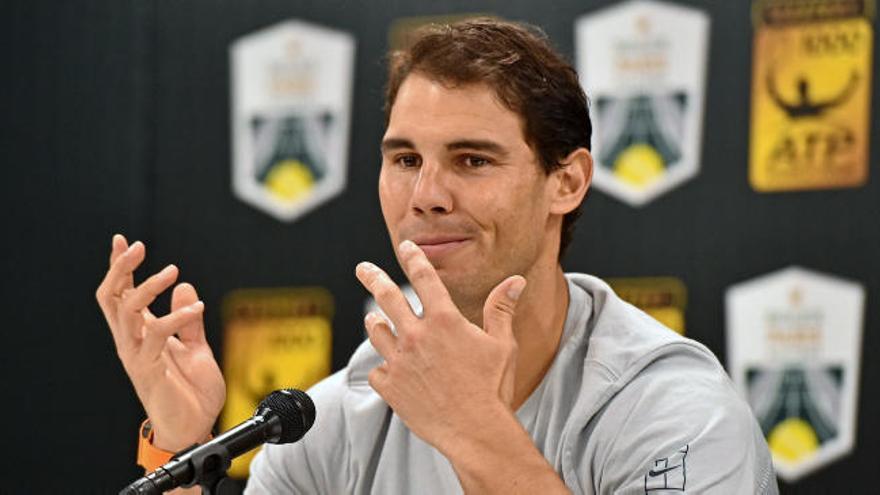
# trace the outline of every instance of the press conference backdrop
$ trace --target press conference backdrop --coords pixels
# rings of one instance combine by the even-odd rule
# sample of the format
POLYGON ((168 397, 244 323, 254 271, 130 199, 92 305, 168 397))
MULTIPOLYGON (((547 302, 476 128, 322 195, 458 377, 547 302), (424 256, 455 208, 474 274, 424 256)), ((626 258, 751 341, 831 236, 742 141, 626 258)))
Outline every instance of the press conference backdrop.
MULTIPOLYGON (((149 255, 141 276, 174 262, 205 300, 208 337, 230 380, 230 397, 243 407, 267 386, 289 381, 311 382, 343 366, 363 337, 362 317, 367 297, 352 275, 356 262, 371 259, 403 281, 385 233, 377 198, 385 50, 422 17, 482 13, 539 24, 569 59, 596 72, 581 75, 590 92, 597 135, 594 145, 600 167, 564 267, 613 279, 620 292, 669 325, 706 344, 718 355, 756 412, 780 462, 783 493, 871 492, 876 486, 880 371, 875 300, 880 290, 880 192, 876 159, 869 153, 878 140, 872 84, 875 19, 826 18, 829 35, 813 41, 838 54, 814 66, 798 41, 803 25, 741 1, 683 1, 650 5, 588 0, 480 2, 228 1, 189 0, 182 2, 5 2, 1 24, 6 70, 2 80, 5 240, 2 244, 4 337, 2 493, 105 493, 117 490, 141 472, 134 465, 137 426, 144 417, 93 297, 106 266, 112 233, 146 241, 149 255), (248 37, 289 20, 278 36, 293 36, 282 52, 297 60, 297 43, 318 43, 337 54, 333 73, 346 78, 327 90, 325 113, 276 113, 234 92, 231 47, 239 40, 274 41, 248 37), (243 146, 253 194, 293 205, 323 181, 337 181, 322 200, 299 212, 272 210, 233 186, 234 150, 243 146), (787 175, 777 160, 793 161, 805 149, 851 153, 850 171, 820 177, 787 175), (668 92, 615 94, 615 78, 659 76, 668 92), (272 153, 286 146, 308 151, 272 174, 272 153), (638 136, 626 120, 641 117, 664 124, 638 136), (260 371, 241 359, 279 349, 260 371), (668 40, 665 44, 614 43, 617 35, 668 40), (310 143, 279 145, 280 136, 313 136, 310 143), (798 397, 796 409, 779 406, 787 397, 798 397), (799 112, 815 112, 806 128, 799 112), (818 108, 825 101, 847 112, 818 108)), ((257 48, 241 62, 272 65, 271 49, 257 48)))

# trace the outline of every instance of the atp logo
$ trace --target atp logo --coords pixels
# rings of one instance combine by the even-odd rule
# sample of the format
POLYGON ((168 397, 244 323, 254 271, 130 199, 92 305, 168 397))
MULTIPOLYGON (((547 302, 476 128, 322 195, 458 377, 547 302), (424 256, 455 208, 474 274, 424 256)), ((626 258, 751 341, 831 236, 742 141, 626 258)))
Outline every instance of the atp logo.
POLYGON ((821 101, 815 101, 811 93, 811 85, 809 80, 803 76, 798 77, 796 83, 798 97, 792 101, 787 101, 778 89, 774 74, 771 70, 768 74, 766 84, 768 92, 773 102, 791 119, 807 117, 821 117, 827 110, 841 105, 847 101, 858 87, 859 77, 857 71, 852 72, 846 85, 832 98, 821 101))
POLYGON ((753 60, 749 181, 756 191, 765 192, 856 187, 864 185, 868 176, 868 144, 870 140, 870 114, 873 37, 873 2, 844 1, 845 10, 824 9, 822 2, 794 2, 786 0, 756 0, 754 7, 755 34, 753 48, 753 60))
POLYGON ((690 447, 686 445, 670 456, 654 460, 654 465, 645 475, 645 493, 662 490, 684 491, 686 483, 686 458, 690 447))
POLYGON ((792 123, 771 150, 768 160, 768 169, 776 173, 800 173, 804 170, 822 168, 833 170, 836 163, 844 163, 854 149, 857 142, 854 131, 841 121, 831 125, 810 125, 809 119, 815 119, 825 117, 827 113, 847 102, 859 85, 859 74, 853 70, 848 81, 833 97, 821 100, 813 95, 812 85, 808 79, 802 76, 798 77, 795 85, 797 97, 787 99, 778 88, 774 73, 770 70, 767 77, 767 91, 774 104, 785 114, 792 123))

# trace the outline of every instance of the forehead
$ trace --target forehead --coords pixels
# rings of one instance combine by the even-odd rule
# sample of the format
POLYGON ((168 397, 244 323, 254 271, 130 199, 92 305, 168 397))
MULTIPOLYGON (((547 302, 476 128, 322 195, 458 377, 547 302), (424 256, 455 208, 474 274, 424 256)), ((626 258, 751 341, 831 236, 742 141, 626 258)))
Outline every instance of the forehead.
POLYGON ((507 146, 526 147, 523 121, 520 115, 503 104, 492 87, 484 83, 452 85, 438 81, 414 72, 408 76, 400 86, 390 113, 386 137, 437 139, 460 138, 502 140, 507 146))

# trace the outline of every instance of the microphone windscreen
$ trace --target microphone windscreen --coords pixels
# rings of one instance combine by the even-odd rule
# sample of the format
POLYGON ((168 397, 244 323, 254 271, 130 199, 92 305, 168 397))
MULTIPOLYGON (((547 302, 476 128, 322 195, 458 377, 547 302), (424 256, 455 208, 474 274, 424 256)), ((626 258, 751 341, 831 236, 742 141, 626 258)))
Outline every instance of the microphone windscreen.
POLYGON ((282 444, 296 442, 310 429, 314 422, 316 413, 314 404, 310 397, 303 391, 295 389, 284 389, 271 392, 258 406, 257 412, 268 410, 278 416, 281 421, 282 431, 278 440, 272 443, 282 444))

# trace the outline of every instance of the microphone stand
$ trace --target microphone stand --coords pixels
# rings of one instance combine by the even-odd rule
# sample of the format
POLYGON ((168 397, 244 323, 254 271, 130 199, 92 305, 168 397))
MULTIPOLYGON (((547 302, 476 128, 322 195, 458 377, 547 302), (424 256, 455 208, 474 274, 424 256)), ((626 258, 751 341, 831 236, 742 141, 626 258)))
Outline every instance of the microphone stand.
POLYGON ((201 486, 203 495, 217 495, 222 481, 226 479, 226 472, 231 464, 232 457, 225 446, 221 444, 214 444, 207 448, 201 449, 190 456, 190 462, 193 466, 194 472, 193 482, 182 486, 187 488, 193 486, 197 483, 201 486))
POLYGON ((169 462, 142 477, 121 491, 119 495, 138 495, 157 494, 179 487, 187 488, 200 485, 205 495, 218 495, 234 458, 264 443, 291 443, 300 439, 314 422, 314 404, 304 392, 292 388, 274 392, 261 402, 253 417, 202 445, 197 444, 176 454, 169 462))
POLYGON ((177 467, 182 463, 186 463, 192 466, 192 481, 178 485, 183 488, 189 488, 199 484, 203 495, 218 495, 223 481, 228 479, 225 474, 231 464, 232 456, 224 444, 217 443, 204 445, 196 444, 176 454, 169 463, 153 472, 146 475, 122 491, 119 495, 152 494, 159 494, 165 492, 160 487, 173 478, 177 467))

